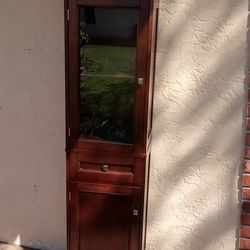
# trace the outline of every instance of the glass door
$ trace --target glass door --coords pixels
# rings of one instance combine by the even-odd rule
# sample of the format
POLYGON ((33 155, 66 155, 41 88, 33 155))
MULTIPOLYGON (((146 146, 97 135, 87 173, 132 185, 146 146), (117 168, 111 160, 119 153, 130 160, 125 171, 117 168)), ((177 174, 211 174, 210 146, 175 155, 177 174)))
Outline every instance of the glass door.
POLYGON ((82 6, 79 9, 79 71, 80 117, 79 121, 80 125, 80 134, 81 138, 102 141, 106 141, 130 144, 134 144, 134 126, 135 104, 136 72, 136 55, 138 24, 138 9, 134 8, 118 8, 82 6))

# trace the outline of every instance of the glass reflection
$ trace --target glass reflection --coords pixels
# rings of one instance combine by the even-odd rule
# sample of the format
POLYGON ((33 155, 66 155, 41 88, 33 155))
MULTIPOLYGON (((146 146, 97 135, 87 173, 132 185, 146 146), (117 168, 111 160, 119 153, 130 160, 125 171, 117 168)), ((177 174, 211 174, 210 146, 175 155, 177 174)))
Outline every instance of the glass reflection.
POLYGON ((136 9, 121 9, 82 7, 80 10, 80 123, 81 135, 85 138, 104 140, 133 144, 133 139, 134 108, 135 98, 135 78, 137 22, 138 17, 138 13, 136 9))

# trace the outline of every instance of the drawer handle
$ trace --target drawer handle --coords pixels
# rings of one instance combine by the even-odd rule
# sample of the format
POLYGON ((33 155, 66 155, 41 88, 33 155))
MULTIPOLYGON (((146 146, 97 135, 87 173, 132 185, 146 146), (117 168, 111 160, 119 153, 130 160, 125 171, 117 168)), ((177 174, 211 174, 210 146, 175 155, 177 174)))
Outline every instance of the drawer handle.
POLYGON ((84 169, 83 168, 79 168, 78 172, 84 172, 84 169))
POLYGON ((109 166, 107 164, 103 164, 101 168, 102 171, 104 172, 108 172, 109 170, 109 166))

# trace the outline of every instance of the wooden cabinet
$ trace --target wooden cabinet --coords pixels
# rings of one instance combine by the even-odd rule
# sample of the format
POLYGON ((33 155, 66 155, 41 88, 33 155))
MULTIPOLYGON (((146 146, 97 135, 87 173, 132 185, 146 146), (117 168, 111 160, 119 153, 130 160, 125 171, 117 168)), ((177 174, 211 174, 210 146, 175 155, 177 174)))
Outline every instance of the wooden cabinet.
POLYGON ((67 135, 67 175, 68 217, 68 250, 140 250, 144 248, 145 242, 147 202, 152 119, 152 110, 153 90, 157 9, 157 2, 150 0, 65 0, 66 30, 66 53, 67 135))
POLYGON ((93 250, 97 249, 114 250, 112 249, 127 250, 137 250, 139 245, 140 199, 140 188, 132 187, 96 184, 92 183, 71 183, 71 189, 72 195, 70 204, 71 220, 70 241, 72 250, 85 249, 93 250))

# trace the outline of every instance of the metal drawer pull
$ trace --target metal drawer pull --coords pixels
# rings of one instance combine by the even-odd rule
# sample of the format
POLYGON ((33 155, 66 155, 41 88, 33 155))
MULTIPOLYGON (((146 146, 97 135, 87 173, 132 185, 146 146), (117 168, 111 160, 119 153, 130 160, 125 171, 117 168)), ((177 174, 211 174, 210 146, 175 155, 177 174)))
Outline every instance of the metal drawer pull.
POLYGON ((107 164, 103 164, 105 165, 102 165, 101 170, 104 172, 108 172, 109 170, 109 166, 107 164))
POLYGON ((138 216, 139 212, 137 209, 133 209, 133 216, 138 216))

